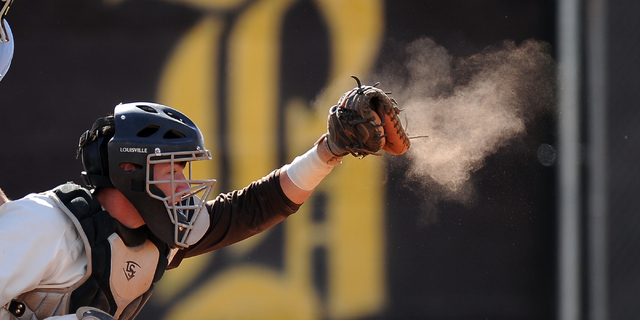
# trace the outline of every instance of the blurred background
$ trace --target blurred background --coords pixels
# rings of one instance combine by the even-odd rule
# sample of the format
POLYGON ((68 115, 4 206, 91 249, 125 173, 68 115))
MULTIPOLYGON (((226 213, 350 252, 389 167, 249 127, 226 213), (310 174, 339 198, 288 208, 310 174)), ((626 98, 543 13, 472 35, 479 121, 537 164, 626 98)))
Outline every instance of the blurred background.
POLYGON ((323 182, 297 214, 263 234, 211 254, 186 260, 179 268, 166 273, 139 319, 635 319, 640 310, 640 254, 632 249, 640 246, 638 158, 640 145, 639 106, 640 2, 629 0, 466 0, 439 1, 433 0, 82 0, 32 1, 16 0, 7 17, 15 36, 15 55, 10 70, 0 86, 0 185, 11 199, 47 190, 67 181, 80 182, 81 162, 75 159, 78 138, 95 119, 108 113, 120 102, 155 101, 184 111, 199 125, 215 160, 198 168, 198 175, 217 178, 217 193, 240 188, 307 151, 326 129, 326 114, 342 93, 356 85, 350 75, 395 91, 410 135, 432 137, 412 139, 416 152, 398 157, 348 158, 323 182), (465 136, 484 126, 483 115, 503 104, 498 114, 514 114, 517 130, 507 137, 500 126, 492 144, 475 157, 456 184, 438 183, 437 173, 447 171, 447 166, 432 168, 427 155, 466 148, 455 139, 435 145, 436 137, 465 136), (471 121, 444 133, 445 123, 463 116, 455 103, 470 95, 487 98, 463 112, 471 121), (485 92, 479 75, 506 68, 485 92), (442 66, 418 73, 416 66, 442 66), (511 52, 533 52, 514 60, 511 52), (445 73, 445 81, 424 83, 445 73), (515 66, 505 67, 505 60, 516 61, 515 66))

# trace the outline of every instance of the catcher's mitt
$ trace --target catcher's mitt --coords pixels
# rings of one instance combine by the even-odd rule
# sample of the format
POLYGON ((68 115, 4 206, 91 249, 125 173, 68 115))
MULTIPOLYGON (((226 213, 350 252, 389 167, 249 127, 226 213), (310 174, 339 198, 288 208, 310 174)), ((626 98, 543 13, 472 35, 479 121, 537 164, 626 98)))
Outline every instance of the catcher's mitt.
POLYGON ((378 155, 380 149, 397 156, 404 153, 410 148, 410 142, 398 117, 400 111, 395 100, 391 98, 384 92, 374 86, 363 86, 357 77, 353 76, 359 86, 347 92, 339 99, 338 104, 331 108, 328 118, 328 133, 327 140, 330 151, 337 156, 343 156, 349 154, 358 157, 362 157, 372 154, 378 155))

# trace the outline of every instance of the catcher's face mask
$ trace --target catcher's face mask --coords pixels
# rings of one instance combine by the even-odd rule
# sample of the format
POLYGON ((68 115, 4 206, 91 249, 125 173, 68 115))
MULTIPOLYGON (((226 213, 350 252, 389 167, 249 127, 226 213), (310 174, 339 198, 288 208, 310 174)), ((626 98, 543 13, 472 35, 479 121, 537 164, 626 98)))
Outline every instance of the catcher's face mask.
POLYGON ((156 149, 156 153, 148 155, 146 178, 146 193, 154 199, 161 200, 174 227, 174 243, 181 247, 187 247, 197 241, 209 227, 209 218, 205 204, 215 183, 214 179, 192 179, 191 161, 208 160, 212 158, 208 150, 188 152, 173 152, 164 154, 156 149))

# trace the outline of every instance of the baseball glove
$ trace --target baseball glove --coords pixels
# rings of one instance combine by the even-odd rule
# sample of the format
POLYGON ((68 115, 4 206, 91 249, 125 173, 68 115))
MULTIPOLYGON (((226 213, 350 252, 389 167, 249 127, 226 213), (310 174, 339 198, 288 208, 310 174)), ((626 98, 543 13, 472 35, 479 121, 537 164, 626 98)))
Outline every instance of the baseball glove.
POLYGON ((406 152, 410 146, 410 142, 398 117, 400 111, 395 100, 391 98, 383 91, 377 88, 377 83, 372 86, 363 86, 357 77, 353 76, 357 83, 357 87, 347 92, 339 99, 338 104, 332 107, 329 111, 327 140, 330 151, 335 155, 340 157, 349 154, 362 158, 370 154, 379 155, 378 151, 382 149, 388 153, 395 155, 400 155, 406 152))

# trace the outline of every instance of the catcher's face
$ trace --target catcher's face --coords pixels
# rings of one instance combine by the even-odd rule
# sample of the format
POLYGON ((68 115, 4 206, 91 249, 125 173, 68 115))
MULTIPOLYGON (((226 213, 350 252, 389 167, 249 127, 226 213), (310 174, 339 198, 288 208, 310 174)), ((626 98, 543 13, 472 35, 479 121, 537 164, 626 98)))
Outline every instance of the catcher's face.
POLYGON ((181 201, 181 196, 185 190, 189 190, 190 186, 186 181, 187 180, 184 174, 184 169, 186 165, 186 162, 179 162, 172 165, 169 163, 161 163, 154 165, 154 181, 172 181, 170 182, 155 184, 166 196, 174 195, 172 198, 167 200, 171 206, 172 205, 181 201))

